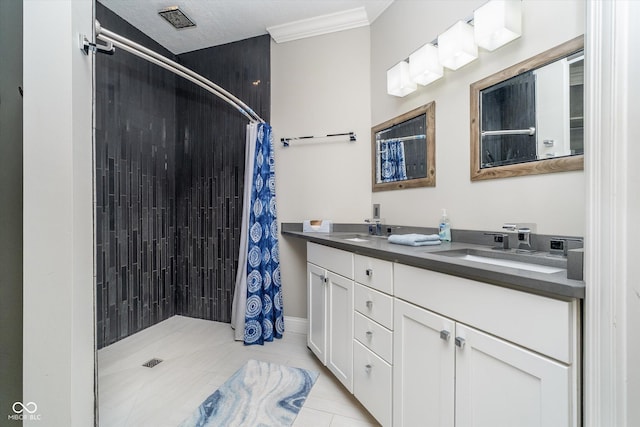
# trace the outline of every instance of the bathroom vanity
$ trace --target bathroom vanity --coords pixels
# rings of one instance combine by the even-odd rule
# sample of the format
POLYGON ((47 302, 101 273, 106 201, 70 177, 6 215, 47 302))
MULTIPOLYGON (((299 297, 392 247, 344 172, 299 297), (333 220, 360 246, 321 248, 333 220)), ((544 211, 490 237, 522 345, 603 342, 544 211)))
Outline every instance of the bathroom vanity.
POLYGON ((304 233, 283 229, 283 234, 307 239, 308 318, 309 322, 308 346, 342 383, 383 426, 468 426, 472 425, 575 426, 580 424, 581 301, 584 297, 584 282, 566 279, 566 268, 552 267, 539 271, 508 263, 501 265, 479 261, 477 257, 451 256, 455 254, 481 253, 488 247, 456 242, 430 247, 413 247, 390 244, 385 238, 349 233, 304 233))

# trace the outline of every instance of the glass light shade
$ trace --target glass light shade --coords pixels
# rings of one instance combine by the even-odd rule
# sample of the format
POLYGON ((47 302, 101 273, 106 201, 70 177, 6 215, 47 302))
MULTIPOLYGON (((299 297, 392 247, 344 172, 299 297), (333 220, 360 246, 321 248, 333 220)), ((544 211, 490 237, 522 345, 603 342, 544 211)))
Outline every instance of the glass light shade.
POLYGON ((476 43, 481 47, 487 50, 492 51, 500 47, 521 36, 521 14, 522 4, 521 0, 492 0, 477 9, 474 13, 474 31, 476 43))
POLYGON ((394 96, 403 97, 413 92, 417 89, 416 83, 411 80, 409 73, 409 65, 406 61, 402 61, 387 71, 387 93, 394 96))
POLYGON ((477 58, 478 54, 477 46, 474 39, 474 31, 472 26, 463 21, 459 21, 446 31, 438 36, 438 47, 440 64, 452 70, 456 70, 477 58))
POLYGON ((431 44, 426 44, 410 55, 409 60, 409 70, 410 76, 413 81, 422 85, 427 85, 440 78, 443 76, 443 68, 439 61, 437 48, 431 44))

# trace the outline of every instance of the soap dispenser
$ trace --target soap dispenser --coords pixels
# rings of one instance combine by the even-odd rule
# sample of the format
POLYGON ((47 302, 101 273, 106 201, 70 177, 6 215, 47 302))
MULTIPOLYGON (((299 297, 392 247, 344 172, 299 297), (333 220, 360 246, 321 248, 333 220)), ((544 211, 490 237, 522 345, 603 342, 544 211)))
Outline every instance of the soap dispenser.
POLYGON ((442 209, 442 214, 439 225, 439 237, 441 241, 447 242, 451 242, 451 233, 450 224, 446 210, 447 209, 442 209))

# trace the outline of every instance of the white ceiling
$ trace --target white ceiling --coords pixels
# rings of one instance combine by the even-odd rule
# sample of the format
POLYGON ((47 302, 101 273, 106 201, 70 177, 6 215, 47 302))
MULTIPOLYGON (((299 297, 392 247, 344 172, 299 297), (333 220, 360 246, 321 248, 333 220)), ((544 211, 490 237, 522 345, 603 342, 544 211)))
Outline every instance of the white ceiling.
POLYGON ((371 24, 394 0, 136 0, 98 0, 105 6, 166 48, 174 54, 178 54, 270 33, 276 41, 287 41, 371 24), (196 27, 177 30, 158 15, 158 11, 169 6, 178 6, 192 20, 196 23, 196 27))

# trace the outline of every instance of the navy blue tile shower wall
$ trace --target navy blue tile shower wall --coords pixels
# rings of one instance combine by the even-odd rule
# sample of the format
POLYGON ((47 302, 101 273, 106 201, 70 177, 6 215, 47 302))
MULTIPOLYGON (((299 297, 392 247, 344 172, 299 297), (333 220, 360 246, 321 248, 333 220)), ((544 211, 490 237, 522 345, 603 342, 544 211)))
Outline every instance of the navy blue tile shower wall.
MULTIPOLYGON (((96 175, 96 289, 97 344, 99 349, 175 314, 175 166, 176 116, 175 98, 176 78, 173 74, 121 50, 117 50, 114 56, 96 55, 96 145, 95 149, 96 175)), ((165 55, 172 54, 97 2, 96 11, 98 19, 104 27, 137 41, 165 55)))
MULTIPOLYGON (((96 55, 96 308, 98 349, 176 314, 229 322, 239 243, 244 167, 244 147, 247 120, 230 106, 192 84, 119 49, 114 56, 96 55)), ((236 95, 255 109, 265 120, 269 119, 270 93, 270 38, 266 36, 174 56, 96 1, 96 14, 103 26, 155 50, 192 68, 236 95)))
MULTIPOLYGON (((177 168, 177 282, 177 314, 225 322, 230 322, 240 234, 244 171, 245 136, 248 120, 227 104, 187 82, 178 82, 177 110, 180 135, 176 154, 177 168)), ((269 121, 270 91, 270 37, 267 35, 179 55, 180 62, 223 87, 247 103, 265 120, 269 121)))

